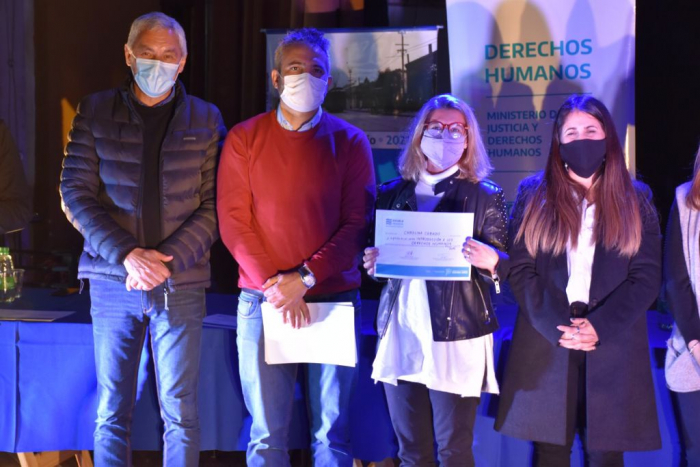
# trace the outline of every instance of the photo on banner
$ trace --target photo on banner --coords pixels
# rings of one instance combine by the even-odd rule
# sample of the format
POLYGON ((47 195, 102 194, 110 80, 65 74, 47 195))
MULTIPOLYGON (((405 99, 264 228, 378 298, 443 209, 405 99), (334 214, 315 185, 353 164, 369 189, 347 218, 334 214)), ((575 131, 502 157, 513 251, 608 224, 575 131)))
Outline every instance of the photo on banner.
MULTIPOLYGON (((399 176, 395 165, 400 152, 407 142, 406 132, 413 118, 425 101, 437 93, 437 62, 438 26, 429 28, 348 30, 344 29, 322 30, 330 43, 331 75, 333 80, 323 105, 324 110, 358 127, 366 133, 372 147, 378 184, 399 176)), ((279 42, 286 34, 286 30, 267 30, 267 71, 268 77, 274 65, 274 52, 279 42)), ((279 100, 278 92, 268 83, 267 110, 277 107, 279 100)))
POLYGON ((634 132, 635 0, 446 0, 452 92, 474 107, 488 153, 495 170, 491 178, 504 188, 509 207, 514 200, 518 184, 522 179, 543 169, 549 152, 553 121, 561 104, 573 93, 587 93, 600 100, 610 109, 626 152, 628 168, 635 175, 634 132))

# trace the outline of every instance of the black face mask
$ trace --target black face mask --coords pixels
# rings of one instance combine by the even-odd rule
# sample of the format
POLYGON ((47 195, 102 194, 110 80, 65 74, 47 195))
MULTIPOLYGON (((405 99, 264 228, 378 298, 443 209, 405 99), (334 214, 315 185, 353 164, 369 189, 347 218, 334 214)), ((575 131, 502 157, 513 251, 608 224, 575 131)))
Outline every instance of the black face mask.
POLYGON ((575 174, 583 178, 588 178, 594 174, 602 164, 605 158, 606 150, 606 140, 579 139, 565 144, 560 144, 560 154, 562 159, 575 174))

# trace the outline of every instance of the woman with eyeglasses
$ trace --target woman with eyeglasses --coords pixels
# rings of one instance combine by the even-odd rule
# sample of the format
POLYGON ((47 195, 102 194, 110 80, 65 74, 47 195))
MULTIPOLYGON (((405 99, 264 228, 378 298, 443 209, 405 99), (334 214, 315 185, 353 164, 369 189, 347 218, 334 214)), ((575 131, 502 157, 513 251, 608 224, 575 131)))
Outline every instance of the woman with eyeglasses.
POLYGON ((661 281, 661 241, 658 218, 646 186, 631 179, 611 115, 601 102, 588 95, 573 95, 561 106, 553 125, 552 142, 544 173, 522 181, 512 213, 508 249, 511 260, 509 281, 519 307, 500 398, 496 429, 507 435, 534 441, 533 466, 569 466, 572 446, 577 431, 585 449, 586 466, 623 466, 623 451, 655 450, 661 447, 650 362, 646 313, 656 299, 661 281))
MULTIPOLYGON (((378 312, 377 325, 380 339, 371 377, 384 385, 390 416, 399 444, 399 456, 404 466, 435 465, 435 448, 432 440, 437 440, 437 455, 441 466, 474 466, 472 450, 473 428, 481 392, 498 393, 493 357, 493 332, 499 327, 491 301, 491 286, 500 292, 499 280, 508 274, 508 256, 504 253, 507 232, 505 203, 502 189, 486 179, 492 170, 472 109, 458 98, 445 94, 430 99, 417 114, 409 133, 410 140, 398 160, 401 177, 380 186, 376 209, 470 213, 474 213, 473 237, 465 240, 462 252, 467 262, 474 267, 471 281, 430 281, 414 279, 389 279, 383 289, 378 312)), ((376 262, 381 253, 377 248, 366 248, 364 256, 364 266, 370 275, 374 275, 376 262)))

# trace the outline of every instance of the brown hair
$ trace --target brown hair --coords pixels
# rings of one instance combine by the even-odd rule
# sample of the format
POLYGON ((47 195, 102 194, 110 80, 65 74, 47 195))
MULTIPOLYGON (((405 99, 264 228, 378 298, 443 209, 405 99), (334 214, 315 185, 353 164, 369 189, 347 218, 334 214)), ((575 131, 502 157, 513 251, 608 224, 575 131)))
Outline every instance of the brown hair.
POLYGON ((425 170, 426 158, 420 147, 425 124, 432 112, 437 109, 452 109, 460 111, 465 117, 467 132, 467 147, 458 163, 460 173, 457 178, 463 178, 474 182, 478 182, 488 177, 493 169, 482 141, 477 121, 471 108, 462 100, 449 94, 442 94, 429 99, 421 108, 414 119, 408 132, 409 141, 400 155, 398 164, 400 173, 404 179, 418 181, 421 172, 425 170))
POLYGON ((641 244, 642 224, 639 201, 625 162, 624 154, 610 113, 600 101, 588 95, 572 95, 559 109, 555 122, 549 156, 544 172, 524 212, 523 219, 516 236, 516 241, 523 239, 529 253, 534 257, 540 251, 557 255, 566 251, 567 241, 571 241, 572 246, 576 246, 581 226, 581 201, 584 197, 596 204, 593 240, 609 250, 617 250, 621 255, 629 257, 637 252, 641 244), (605 133, 606 147, 605 161, 594 176, 594 181, 589 191, 570 178, 560 156, 561 130, 568 116, 575 111, 587 113, 599 121, 605 133))
POLYGON ((697 210, 700 210, 700 148, 698 148, 695 159, 692 182, 691 186, 686 196, 686 203, 687 207, 697 210))

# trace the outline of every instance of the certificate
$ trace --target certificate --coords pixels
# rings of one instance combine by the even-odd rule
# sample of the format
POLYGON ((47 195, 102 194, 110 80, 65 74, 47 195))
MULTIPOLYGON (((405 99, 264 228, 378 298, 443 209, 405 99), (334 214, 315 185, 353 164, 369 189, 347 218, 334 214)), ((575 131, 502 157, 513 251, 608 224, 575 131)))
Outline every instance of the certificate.
POLYGON ((379 249, 375 272, 376 277, 405 278, 435 280, 471 280, 471 266, 462 253, 462 246, 466 238, 473 235, 474 213, 448 213, 376 210, 375 246, 379 249))
POLYGON ((290 323, 284 323, 282 312, 267 302, 262 302, 262 312, 264 335, 265 363, 270 364, 301 363, 322 363, 355 367, 357 359, 354 321, 355 313, 353 304, 349 302, 327 303, 307 303, 310 314, 310 324, 305 323, 299 328, 293 328, 290 323))

